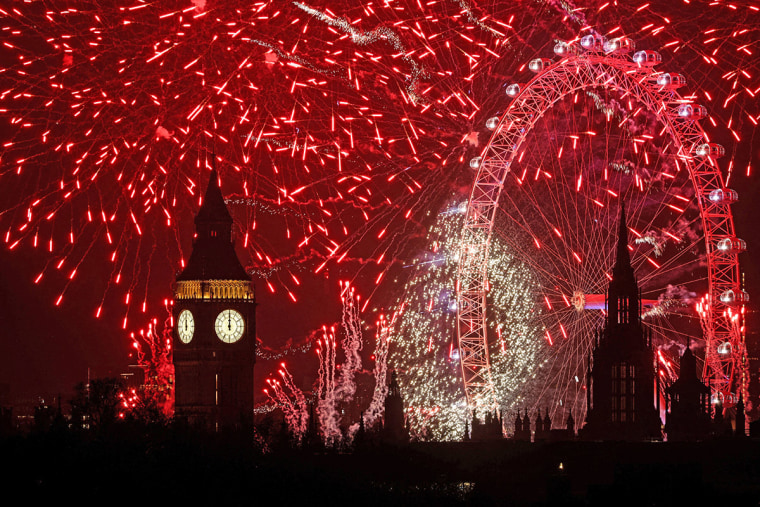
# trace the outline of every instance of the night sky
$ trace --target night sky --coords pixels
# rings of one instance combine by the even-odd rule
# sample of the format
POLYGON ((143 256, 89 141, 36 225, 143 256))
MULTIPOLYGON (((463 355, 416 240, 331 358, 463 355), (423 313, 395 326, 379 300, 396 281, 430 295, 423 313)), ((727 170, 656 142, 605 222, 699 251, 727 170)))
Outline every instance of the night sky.
MULTIPOLYGON (((583 22, 549 2, 471 2, 473 12, 462 12, 458 2, 428 6, 419 14, 417 2, 403 1, 404 10, 368 9, 357 2, 316 2, 314 6, 261 2, 253 13, 249 2, 173 1, 145 9, 127 10, 87 1, 79 14, 66 13, 60 2, 38 2, 17 13, 0 11, 0 25, 14 46, 0 48, 0 230, 10 238, 0 250, 0 384, 8 384, 12 399, 69 392, 78 381, 130 372, 130 333, 166 316, 161 301, 171 295, 171 281, 181 258, 188 259, 199 188, 205 188, 209 170, 200 161, 212 151, 221 161, 222 187, 236 221, 237 249, 258 290, 258 333, 271 359, 260 361, 256 375, 260 385, 279 360, 279 352, 308 342, 322 325, 340 321, 339 280, 352 280, 371 301, 368 319, 399 296, 390 278, 422 248, 427 212, 437 213, 449 195, 466 196, 472 179, 466 163, 481 147, 464 140, 483 136, 485 120, 504 105, 502 86, 521 75, 521 65, 537 55, 551 57, 553 39, 574 37, 583 22), (43 243, 55 237, 54 253, 30 245, 37 230, 43 243), (482 25, 485 18, 507 33, 507 44, 482 25), (30 228, 18 229, 27 221, 25 210, 39 199, 30 228), (115 216, 98 225, 100 213, 115 216), (47 22, 46 9, 57 13, 47 22), (425 99, 440 106, 425 108, 425 99)), ((760 177, 760 148, 756 128, 760 87, 760 16, 744 2, 738 11, 696 2, 687 7, 662 1, 638 11, 636 6, 602 7, 607 2, 581 2, 588 22, 607 32, 619 26, 646 47, 661 49, 666 63, 688 76, 690 90, 704 89, 715 96, 717 127, 704 126, 728 151, 720 166, 733 165, 732 186, 741 198, 733 207, 737 236, 747 241, 748 251, 739 257, 754 313, 760 296, 760 177), (704 62, 715 47, 707 31, 713 26, 722 42, 718 66, 704 62), (735 96, 729 72, 747 71, 735 96), (732 97, 727 108, 717 104, 732 97)), ((313 351, 288 356, 308 379, 316 367, 313 351)), ((757 332, 749 329, 748 344, 757 345, 757 332)))

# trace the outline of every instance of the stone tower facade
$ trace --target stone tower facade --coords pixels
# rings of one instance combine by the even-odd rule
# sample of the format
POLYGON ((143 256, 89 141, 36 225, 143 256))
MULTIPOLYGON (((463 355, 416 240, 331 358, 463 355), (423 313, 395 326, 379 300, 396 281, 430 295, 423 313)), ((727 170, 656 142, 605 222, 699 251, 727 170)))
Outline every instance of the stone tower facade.
POLYGON ((195 219, 196 232, 192 253, 184 270, 177 276, 174 291, 175 304, 173 308, 174 326, 173 354, 175 370, 175 417, 191 424, 213 430, 241 428, 252 423, 253 413, 253 373, 256 354, 255 297, 251 280, 238 259, 232 239, 232 218, 223 199, 216 170, 212 170, 203 202, 195 219))

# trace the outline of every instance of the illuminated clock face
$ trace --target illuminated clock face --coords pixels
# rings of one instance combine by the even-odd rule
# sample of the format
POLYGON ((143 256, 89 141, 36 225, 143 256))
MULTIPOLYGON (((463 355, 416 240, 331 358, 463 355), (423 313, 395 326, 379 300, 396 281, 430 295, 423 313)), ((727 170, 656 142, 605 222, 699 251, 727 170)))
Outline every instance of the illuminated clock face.
POLYGON ((178 335, 182 343, 188 344, 192 339, 194 332, 194 319, 192 313, 188 310, 183 310, 180 314, 178 319, 177 330, 178 335))
POLYGON ((223 311, 216 317, 215 326, 216 333, 220 340, 226 343, 233 343, 237 341, 242 337, 244 330, 244 322, 241 314, 233 309, 228 309, 223 311))

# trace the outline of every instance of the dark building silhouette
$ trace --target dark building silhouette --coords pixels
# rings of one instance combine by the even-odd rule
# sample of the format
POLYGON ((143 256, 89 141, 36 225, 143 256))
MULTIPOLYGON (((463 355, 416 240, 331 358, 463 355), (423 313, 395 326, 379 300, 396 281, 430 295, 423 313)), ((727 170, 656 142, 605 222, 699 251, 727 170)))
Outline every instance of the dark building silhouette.
POLYGON ((568 413, 565 423, 565 428, 554 428, 552 419, 549 414, 549 410, 545 409, 543 417, 541 415, 541 409, 536 412, 534 430, 531 430, 530 423, 530 419, 527 414, 527 409, 524 413, 524 417, 521 417, 519 409, 514 420, 514 435, 510 438, 514 441, 535 442, 555 442, 576 440, 575 422, 571 413, 568 413))
POLYGON ((565 420, 565 428, 560 428, 552 427, 552 422, 548 415, 548 411, 547 409, 543 424, 544 434, 539 441, 558 442, 574 441, 577 436, 575 430, 575 421, 570 412, 568 416, 565 420))
MULTIPOLYGON (((749 437, 753 439, 760 439, 760 419, 749 420, 749 423, 747 424, 749 431, 749 437)), ((742 435, 746 436, 746 432, 742 435)), ((746 424, 746 419, 745 422, 746 424)))
POLYGON ((503 439, 502 418, 499 413, 494 410, 493 412, 486 412, 482 420, 479 419, 476 414, 473 413, 471 429, 471 441, 482 441, 503 439))
POLYGON ((743 396, 740 392, 738 403, 736 404, 735 425, 734 432, 737 437, 747 437, 746 428, 746 419, 745 408, 743 396))
POLYGON ((680 360, 679 378, 665 390, 666 398, 666 419, 665 432, 669 441, 700 440, 709 436, 712 431, 712 421, 710 411, 710 388, 700 380, 697 371, 696 359, 690 348, 690 342, 687 342, 687 346, 680 360))
POLYGON ((596 333, 594 348, 587 372, 587 418, 582 434, 583 438, 599 440, 648 440, 661 438, 661 423, 655 402, 658 398, 655 391, 654 356, 651 346, 651 335, 642 327, 639 289, 630 260, 625 210, 621 207, 616 259, 607 296, 607 314, 605 326, 596 333))
POLYGON ((387 442, 400 443, 405 443, 409 441, 409 435, 408 428, 405 423, 403 399, 401 394, 396 372, 394 370, 391 375, 391 379, 387 396, 385 402, 385 407, 384 424, 382 432, 382 439, 387 442))
POLYGON ((514 428, 513 439, 522 441, 526 440, 523 431, 523 425, 519 410, 518 410, 515 417, 514 422, 514 428))
POLYGON ((741 438, 747 436, 746 427, 746 415, 744 401, 741 391, 739 397, 735 404, 724 406, 723 402, 719 401, 713 405, 713 411, 714 415, 712 433, 717 437, 727 438, 733 436, 741 438))
POLYGON ((534 441, 544 440, 545 437, 544 432, 544 428, 543 419, 541 415, 540 407, 537 411, 535 418, 535 424, 534 441))
POLYGON ((570 412, 566 420, 566 427, 567 435, 569 439, 573 439, 576 437, 575 428, 575 421, 573 417, 571 412, 570 412))
POLYGON ((362 412, 360 415, 360 420, 358 430, 357 430, 353 440, 353 443, 355 450, 360 450, 361 448, 365 447, 368 439, 367 437, 367 433, 364 421, 364 415, 362 412))
MULTIPOLYGON (((303 447, 307 449, 322 450, 325 448, 319 430, 319 425, 314 403, 309 403, 309 417, 307 429, 302 442, 303 447)), ((362 428, 363 426, 363 416, 362 418, 362 428)))
POLYGON ((531 437, 530 422, 527 416, 527 409, 525 415, 525 419, 521 418, 519 410, 518 409, 514 422, 514 433, 512 438, 517 441, 531 441, 531 437))
POLYGON ((713 428, 712 433, 716 436, 722 437, 729 436, 731 432, 730 420, 727 420, 724 416, 724 407, 722 401, 718 400, 713 407, 713 428))
POLYGON ((255 298, 251 280, 237 257, 232 239, 232 218, 225 204, 218 182, 218 176, 215 168, 211 173, 205 196, 195 220, 196 234, 191 255, 185 268, 176 278, 173 314, 175 325, 174 333, 173 360, 175 368, 175 417, 194 425, 200 425, 215 430, 226 428, 239 428, 253 421, 253 373, 256 349, 255 318, 255 298))
POLYGON ((559 435, 558 431, 552 430, 552 422, 549 414, 549 410, 546 408, 544 416, 542 419, 540 408, 537 413, 536 420, 534 437, 534 441, 537 442, 547 441, 555 439, 559 435))

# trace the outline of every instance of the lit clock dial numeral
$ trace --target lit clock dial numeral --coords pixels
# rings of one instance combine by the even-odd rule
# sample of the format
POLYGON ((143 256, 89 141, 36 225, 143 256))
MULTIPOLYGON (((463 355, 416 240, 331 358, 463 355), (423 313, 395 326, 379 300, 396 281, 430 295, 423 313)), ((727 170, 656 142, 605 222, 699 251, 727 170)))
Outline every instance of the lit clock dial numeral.
POLYGON ((241 314, 235 310, 231 309, 227 309, 222 311, 217 317, 215 323, 215 327, 216 333, 220 340, 226 343, 233 343, 238 341, 242 336, 244 332, 244 322, 241 314))
POLYGON ((177 333, 182 343, 187 344, 191 341, 194 333, 194 319, 192 313, 188 310, 183 310, 179 316, 177 326, 177 333))

